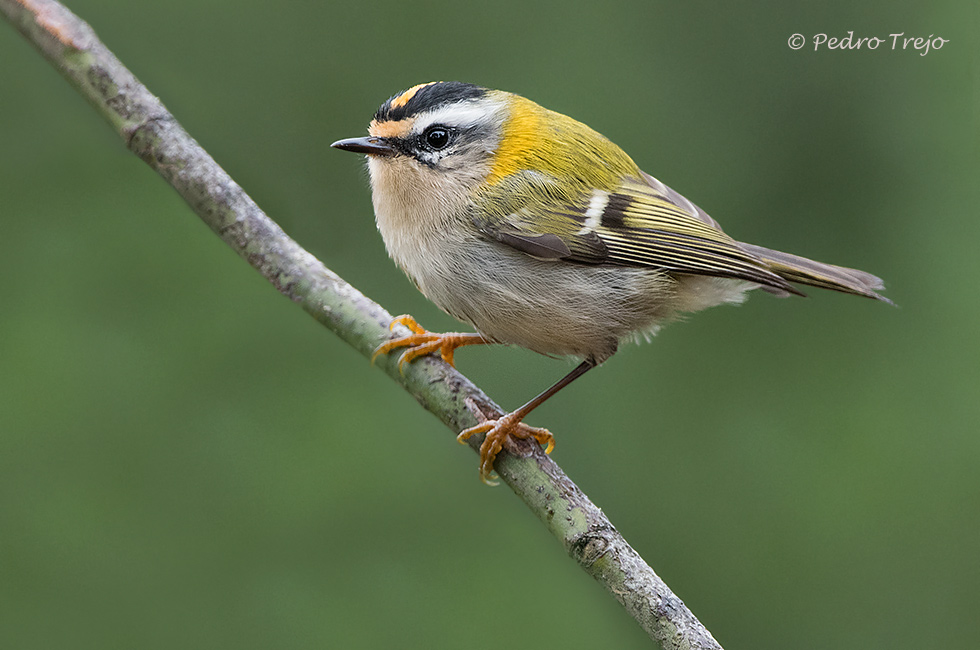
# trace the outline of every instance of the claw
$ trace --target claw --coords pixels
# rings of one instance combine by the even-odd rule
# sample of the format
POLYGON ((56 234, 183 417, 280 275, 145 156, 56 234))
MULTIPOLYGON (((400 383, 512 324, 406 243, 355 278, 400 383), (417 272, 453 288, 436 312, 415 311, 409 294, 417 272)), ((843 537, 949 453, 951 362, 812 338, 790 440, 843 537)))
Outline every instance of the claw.
POLYGON ((411 315, 402 315, 394 318, 389 327, 392 331, 396 325, 402 325, 410 330, 412 334, 387 341, 376 348, 371 358, 372 365, 378 356, 399 348, 406 348, 399 357, 398 362, 399 371, 404 373, 404 364, 409 363, 420 357, 439 351, 444 361, 454 367, 454 352, 456 348, 467 345, 489 343, 481 335, 470 333, 436 333, 430 332, 421 327, 411 315))
MULTIPOLYGON (((485 419, 477 425, 466 429, 457 435, 457 440, 462 444, 475 434, 487 433, 480 448, 480 466, 479 471, 481 480, 488 485, 495 485, 498 483, 493 479, 495 458, 499 453, 511 440, 532 438, 541 445, 546 447, 545 453, 550 454, 555 445, 553 435, 546 429, 525 424, 519 420, 519 412, 512 412, 498 419, 485 419)), ((479 408, 474 408, 476 404, 470 404, 471 410, 479 417, 485 417, 479 408)))
POLYGON ((416 334, 424 334, 428 332, 419 325, 412 315, 404 314, 393 318, 389 326, 389 330, 393 331, 396 325, 402 325, 406 327, 416 334))

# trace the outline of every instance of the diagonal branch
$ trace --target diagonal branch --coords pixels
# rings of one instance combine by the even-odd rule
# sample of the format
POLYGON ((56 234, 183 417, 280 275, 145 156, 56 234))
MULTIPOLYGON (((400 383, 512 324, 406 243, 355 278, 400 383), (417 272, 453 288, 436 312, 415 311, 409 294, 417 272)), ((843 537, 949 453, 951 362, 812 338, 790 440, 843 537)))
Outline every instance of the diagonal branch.
MULTIPOLYGON (((55 0, 0 0, 0 11, 112 125, 130 149, 173 186, 209 227, 282 293, 367 357, 387 336, 391 315, 328 269, 284 233, 178 124, 162 103, 143 86, 99 40, 91 28, 55 0)), ((497 472, 563 545, 567 553, 614 596, 662 648, 718 649, 722 647, 616 530, 608 519, 539 447, 529 444, 520 455, 501 453, 496 462, 497 472)), ((485 394, 450 366, 431 356, 409 365, 402 376, 394 358, 384 357, 378 365, 455 433, 476 423, 466 403, 475 403, 487 415, 503 413, 485 394)), ((478 435, 469 445, 477 450, 482 440, 478 435)))

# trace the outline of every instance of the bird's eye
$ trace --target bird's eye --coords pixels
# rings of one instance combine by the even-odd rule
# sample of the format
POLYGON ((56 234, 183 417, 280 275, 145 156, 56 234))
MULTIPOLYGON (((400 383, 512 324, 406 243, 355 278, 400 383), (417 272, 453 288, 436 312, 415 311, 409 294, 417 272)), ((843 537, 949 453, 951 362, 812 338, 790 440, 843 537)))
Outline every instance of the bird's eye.
POLYGON ((450 134, 449 130, 443 127, 434 126, 425 131, 424 136, 425 143, 433 150, 441 150, 448 146, 450 139, 450 134))

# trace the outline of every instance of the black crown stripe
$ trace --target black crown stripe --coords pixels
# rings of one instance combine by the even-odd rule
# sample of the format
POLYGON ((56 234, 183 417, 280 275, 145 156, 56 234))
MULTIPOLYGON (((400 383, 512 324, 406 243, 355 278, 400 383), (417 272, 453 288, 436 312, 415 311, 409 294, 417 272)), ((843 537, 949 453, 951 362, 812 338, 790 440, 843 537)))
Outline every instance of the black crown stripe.
POLYGON ((447 105, 471 99, 477 99, 486 95, 488 89, 471 84, 455 82, 438 82, 422 87, 406 102, 396 107, 391 106, 403 93, 396 94, 387 100, 377 111, 374 118, 378 122, 395 121, 407 118, 439 106, 447 105))

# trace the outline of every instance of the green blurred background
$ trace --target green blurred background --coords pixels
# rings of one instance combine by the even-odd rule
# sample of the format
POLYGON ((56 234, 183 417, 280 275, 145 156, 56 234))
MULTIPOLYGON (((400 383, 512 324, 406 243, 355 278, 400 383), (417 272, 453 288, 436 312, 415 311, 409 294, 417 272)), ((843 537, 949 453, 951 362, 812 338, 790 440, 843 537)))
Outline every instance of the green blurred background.
MULTIPOLYGON (((378 104, 398 90, 429 79, 459 79, 514 91, 586 122, 626 148, 641 166, 704 207, 739 239, 881 274, 899 308, 816 290, 805 300, 754 295, 747 305, 714 309, 667 329, 650 345, 630 347, 537 411, 531 421, 557 433, 556 458, 727 648, 971 648, 980 634, 980 323, 978 241, 978 8, 975 2, 686 3, 634 2, 353 3, 174 0, 168 3, 78 0, 69 4, 269 214, 330 267, 394 313, 411 312, 433 330, 457 325, 426 302, 388 260, 374 226, 362 161, 328 147, 337 138, 360 135, 378 104), (793 33, 844 36, 939 35, 950 40, 939 52, 792 50, 786 41, 793 33)), ((507 488, 489 489, 477 480, 477 457, 394 384, 273 289, 223 244, 8 24, 0 26, 0 542, 0 646, 7 648, 337 648, 649 647, 649 640, 601 588, 584 575, 507 488)), ((516 349, 466 349, 457 365, 505 406, 517 406, 571 367, 516 349)))

